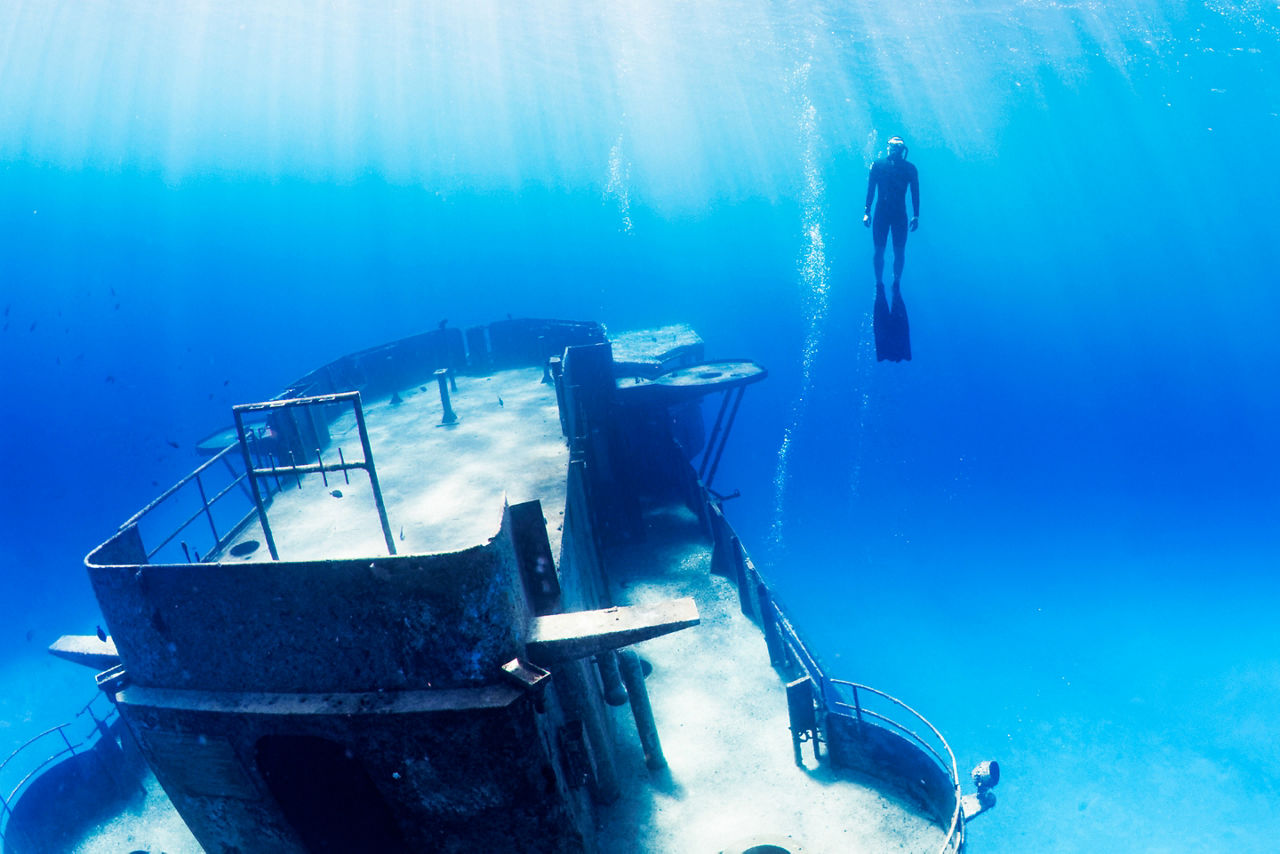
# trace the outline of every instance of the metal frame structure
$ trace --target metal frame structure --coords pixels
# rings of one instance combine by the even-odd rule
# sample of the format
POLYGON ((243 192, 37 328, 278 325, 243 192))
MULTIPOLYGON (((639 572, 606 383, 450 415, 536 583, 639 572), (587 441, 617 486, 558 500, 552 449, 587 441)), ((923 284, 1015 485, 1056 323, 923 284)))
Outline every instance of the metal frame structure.
MULTIPOLYGON (((119 714, 112 705, 101 718, 92 708, 96 702, 108 702, 105 694, 97 693, 77 714, 74 720, 48 729, 26 740, 0 763, 0 781, 4 780, 5 772, 19 756, 27 755, 39 744, 56 736, 61 738, 62 747, 55 746, 54 752, 41 760, 8 791, 0 791, 0 805, 2 812, 0 819, 0 839, 6 851, 20 851, 21 847, 15 847, 12 840, 7 838, 8 822, 13 814, 12 807, 28 784, 53 764, 91 749, 103 738, 119 714), (92 722, 92 728, 88 735, 74 744, 66 732, 85 714, 92 722)), ((0 783, 7 790, 7 785, 0 783)))
POLYGON ((745 386, 739 386, 725 391, 712 431, 707 443, 707 450, 702 459, 698 476, 703 479, 704 485, 710 490, 742 400, 745 392, 745 386), (721 428, 727 408, 729 411, 729 416, 721 434, 721 428), (731 399, 733 404, 729 410, 731 399))
POLYGON ((359 391, 352 391, 318 396, 294 398, 233 406, 233 415, 246 470, 259 519, 272 560, 279 560, 279 554, 269 525, 259 480, 270 476, 278 484, 280 475, 292 474, 301 490, 301 474, 320 473, 325 486, 328 486, 327 473, 340 471, 349 484, 347 472, 353 469, 363 469, 369 477, 378 514, 389 554, 397 554, 374 464, 359 391), (249 413, 262 412, 276 414, 299 408, 304 409, 310 417, 312 407, 335 404, 351 404, 362 447, 363 459, 358 461, 347 461, 339 448, 339 463, 325 464, 319 447, 314 449, 316 463, 298 463, 293 460, 287 465, 279 465, 273 456, 271 468, 255 468, 251 459, 248 438, 245 432, 244 416, 249 413))

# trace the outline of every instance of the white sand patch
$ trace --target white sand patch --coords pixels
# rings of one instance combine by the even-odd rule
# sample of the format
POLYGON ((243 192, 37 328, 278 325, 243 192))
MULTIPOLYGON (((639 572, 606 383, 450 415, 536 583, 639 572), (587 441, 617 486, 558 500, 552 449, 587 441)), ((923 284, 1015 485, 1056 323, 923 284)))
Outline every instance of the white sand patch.
POLYGON ((72 850, 72 854, 124 854, 128 852, 143 851, 154 854, 203 854, 203 849, 192 835, 154 777, 149 772, 144 779, 146 795, 142 803, 99 826, 72 850))
MULTIPOLYGON (((487 542, 499 530, 504 494, 511 504, 541 498, 554 554, 559 552, 568 454, 561 432, 554 386, 543 384, 541 369, 514 369, 483 377, 458 377, 459 390, 450 396, 458 422, 443 427, 438 389, 434 384, 401 392, 402 402, 394 406, 386 399, 362 401, 372 454, 397 554, 426 554, 457 551, 487 542)), ((296 560, 377 557, 388 553, 368 475, 357 469, 349 473, 350 483, 339 474, 303 476, 300 490, 293 476, 281 477, 284 490, 272 500, 268 517, 281 559, 296 560)), ((348 462, 364 458, 353 416, 347 413, 331 425, 331 445, 323 453, 326 464, 337 463, 339 446, 348 462)), ((263 538, 258 525, 251 525, 235 542, 263 538)), ((265 545, 246 559, 269 560, 265 545)))
POLYGON ((870 788, 835 777, 828 765, 815 763, 810 745, 804 745, 804 768, 795 766, 784 685, 769 663, 764 637, 740 612, 735 585, 709 572, 710 549, 689 536, 696 530, 691 521, 651 525, 644 547, 612 554, 609 566, 619 604, 635 604, 679 596, 694 596, 703 620, 698 626, 639 644, 636 650, 655 667, 647 685, 669 769, 654 773, 645 768, 629 706, 613 709, 618 732, 634 743, 622 751, 618 762, 623 794, 619 802, 605 810, 599 841, 601 852, 632 851, 636 839, 644 839, 647 852, 716 852, 744 839, 775 842, 794 852, 937 852, 945 832, 912 810, 870 788))

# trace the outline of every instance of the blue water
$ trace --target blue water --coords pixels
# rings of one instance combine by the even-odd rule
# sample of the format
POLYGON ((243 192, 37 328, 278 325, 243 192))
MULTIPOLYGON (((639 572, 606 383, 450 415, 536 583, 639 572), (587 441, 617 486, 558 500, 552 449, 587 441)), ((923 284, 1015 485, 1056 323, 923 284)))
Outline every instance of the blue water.
POLYGON ((747 398, 716 485, 743 495, 726 506, 747 543, 835 674, 887 689, 928 715, 951 741, 962 768, 996 757, 1005 771, 998 809, 971 825, 972 851, 1274 851, 1280 828, 1280 637, 1275 631, 1280 419, 1276 217, 1280 139, 1280 10, 1262 2, 1013 3, 907 0, 830 4, 662 1, 627 4, 300 4, 9 3, 0 9, 0 393, 6 466, 1 480, 0 735, 8 744, 63 718, 91 695, 89 675, 42 652, 60 632, 90 632, 100 620, 80 560, 125 518, 196 464, 192 442, 228 422, 230 404, 266 398, 319 361, 449 321, 459 327, 512 314, 600 319, 616 330, 683 320, 701 331, 713 356, 752 356, 772 372, 747 398), (915 361, 876 364, 872 350, 870 240, 860 223, 866 168, 892 134, 905 136, 922 177, 921 229, 910 238, 903 291, 911 316, 915 361))

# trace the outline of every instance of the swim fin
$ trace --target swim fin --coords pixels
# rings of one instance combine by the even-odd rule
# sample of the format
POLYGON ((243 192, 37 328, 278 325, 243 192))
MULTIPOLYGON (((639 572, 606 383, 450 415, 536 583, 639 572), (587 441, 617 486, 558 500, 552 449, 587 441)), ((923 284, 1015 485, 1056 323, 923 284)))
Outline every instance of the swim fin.
POLYGON ((890 311, 883 285, 877 283, 873 314, 873 329, 877 360, 882 361, 888 358, 892 358, 890 345, 891 333, 890 311))
POLYGON ((908 320, 905 306, 898 287, 894 286, 891 306, 887 299, 883 285, 877 285, 875 302, 873 312, 873 327, 877 360, 902 361, 911 359, 911 352, 908 320))
POLYGON ((892 338, 894 347, 894 354, 888 357, 895 361, 908 361, 912 359, 908 319, 905 304, 902 299, 899 287, 895 284, 893 288, 892 302, 889 320, 889 325, 893 332, 892 338))

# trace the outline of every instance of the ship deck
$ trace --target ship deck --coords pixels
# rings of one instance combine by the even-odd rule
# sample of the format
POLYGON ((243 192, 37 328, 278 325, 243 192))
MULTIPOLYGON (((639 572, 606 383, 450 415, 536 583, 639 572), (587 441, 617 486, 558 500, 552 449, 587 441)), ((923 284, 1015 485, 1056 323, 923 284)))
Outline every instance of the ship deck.
MULTIPOLYGON (((554 386, 541 383, 542 370, 523 367, 482 376, 459 376, 450 400, 459 420, 447 426, 441 424, 441 400, 434 384, 400 392, 401 402, 393 404, 386 398, 362 401, 376 472, 398 554, 427 554, 454 552, 485 543, 497 533, 502 515, 504 494, 511 504, 541 498, 554 555, 560 550, 568 453, 561 431, 554 386)), ((385 556, 387 550, 368 475, 356 469, 346 480, 341 473, 317 474, 280 476, 282 490, 272 498, 267 515, 280 556, 285 561, 385 556)), ((361 442, 350 410, 330 425, 331 445, 324 453, 326 463, 337 463, 339 447, 347 461, 361 458, 361 442)), ((212 560, 229 560, 236 545, 262 537, 259 525, 249 524, 212 560)), ((263 547, 240 559, 263 562, 271 557, 263 547)))
POLYGON ((602 852, 630 852, 643 839, 645 851, 737 854, 754 846, 773 845, 788 852, 937 852, 944 842, 945 831, 913 809, 864 784, 836 776, 828 762, 815 762, 811 744, 803 744, 804 768, 795 765, 783 682, 770 663, 763 634, 741 612, 734 583, 710 572, 711 550, 695 517, 681 506, 650 509, 646 517, 646 541, 608 552, 606 560, 616 602, 629 605, 682 596, 694 597, 702 617, 701 625, 639 644, 636 651, 654 666, 647 685, 668 767, 658 772, 647 769, 628 706, 613 709, 619 733, 628 733, 634 744, 619 757, 622 799, 605 810, 598 842, 602 852))
MULTIPOLYGON (((770 664, 762 632, 741 613, 734 584, 710 572, 712 551, 696 518, 684 508, 659 507, 647 510, 645 540, 606 552, 605 561, 615 603, 625 605, 692 596, 701 612, 701 625, 637 645, 637 652, 654 666, 647 683, 668 767, 658 772, 647 769, 629 706, 611 709, 616 730, 627 744, 618 756, 621 799, 601 809, 597 840, 599 851, 733 852, 771 843, 792 854, 827 851, 938 851, 945 833, 916 810, 866 785, 838 777, 828 762, 818 763, 806 743, 803 768, 795 765, 783 681, 770 664)), ((554 555, 559 553, 564 518, 568 453, 561 431, 554 387, 543 383, 538 369, 516 369, 479 377, 460 377, 452 402, 459 419, 454 426, 440 426, 440 396, 433 385, 401 393, 401 401, 365 400, 365 416, 376 468, 397 550, 400 554, 454 552, 486 542, 497 533, 504 503, 541 499, 554 555)), ((303 475, 300 488, 287 476, 267 512, 282 560, 370 557, 387 553, 367 476, 355 470, 347 483, 341 475, 303 475)), ((334 421, 326 460, 342 447, 347 460, 360 457, 360 441, 352 416, 334 421)), ((264 547, 243 558, 230 557, 233 545, 261 537, 259 526, 251 523, 221 552, 205 560, 270 560, 264 547)), ((172 817, 163 807, 164 816, 140 822, 154 833, 172 817)))

